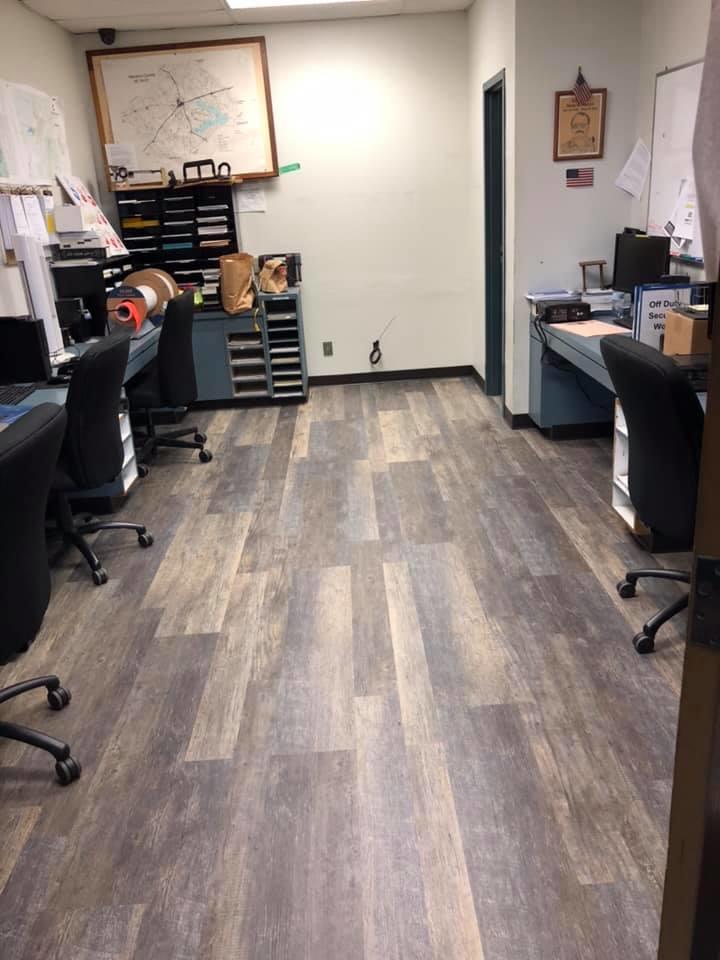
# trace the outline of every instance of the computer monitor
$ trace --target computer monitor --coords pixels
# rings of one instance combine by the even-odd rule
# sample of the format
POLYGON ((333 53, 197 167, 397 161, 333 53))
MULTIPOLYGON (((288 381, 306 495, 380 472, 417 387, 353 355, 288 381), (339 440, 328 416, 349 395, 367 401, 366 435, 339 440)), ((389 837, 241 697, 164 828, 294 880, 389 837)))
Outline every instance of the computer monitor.
POLYGON ((632 294, 636 285, 657 282, 668 272, 670 249, 670 237, 640 235, 629 233, 618 233, 616 237, 613 282, 613 289, 632 294))
POLYGON ((0 317, 0 384, 39 382, 47 381, 51 374, 47 339, 42 321, 28 317, 0 317))

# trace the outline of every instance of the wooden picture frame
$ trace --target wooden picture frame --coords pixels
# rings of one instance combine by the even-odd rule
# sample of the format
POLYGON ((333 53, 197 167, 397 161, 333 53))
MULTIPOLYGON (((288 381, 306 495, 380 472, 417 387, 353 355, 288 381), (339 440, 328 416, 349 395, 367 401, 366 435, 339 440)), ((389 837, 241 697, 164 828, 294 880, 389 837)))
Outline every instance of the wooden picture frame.
POLYGON ((211 159, 217 164, 230 162, 232 182, 278 176, 279 171, 265 40, 264 36, 232 39, 143 46, 87 51, 87 60, 102 152, 107 144, 119 144, 130 149, 140 175, 120 184, 113 178, 105 158, 109 190, 157 188, 157 177, 146 178, 152 182, 142 182, 142 172, 171 168, 181 180, 183 163, 211 159))
POLYGON ((579 104, 572 90, 559 91, 555 93, 555 114, 553 148, 553 161, 570 162, 584 160, 595 160, 603 157, 607 95, 607 88, 591 89, 592 101, 586 105, 579 104))

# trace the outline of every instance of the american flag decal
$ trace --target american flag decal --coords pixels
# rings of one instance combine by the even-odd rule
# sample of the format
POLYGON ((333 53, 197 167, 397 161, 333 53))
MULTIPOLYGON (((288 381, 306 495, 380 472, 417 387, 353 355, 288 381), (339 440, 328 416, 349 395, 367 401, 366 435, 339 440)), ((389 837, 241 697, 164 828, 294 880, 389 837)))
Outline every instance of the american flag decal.
POLYGON ((584 167, 582 168, 571 168, 566 170, 566 187, 592 187, 594 184, 594 167, 584 167))

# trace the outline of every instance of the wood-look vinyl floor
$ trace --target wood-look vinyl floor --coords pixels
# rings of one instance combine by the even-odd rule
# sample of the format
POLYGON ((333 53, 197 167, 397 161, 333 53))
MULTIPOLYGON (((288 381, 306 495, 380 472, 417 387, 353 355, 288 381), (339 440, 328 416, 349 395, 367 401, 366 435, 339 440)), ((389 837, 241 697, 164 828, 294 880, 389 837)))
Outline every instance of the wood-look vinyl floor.
POLYGON ((307 405, 198 413, 215 456, 208 466, 181 452, 163 451, 122 512, 149 525, 155 546, 141 551, 132 535, 102 532, 96 541, 111 581, 97 589, 73 552, 53 570, 54 592, 42 631, 30 651, 0 671, 0 684, 55 671, 74 693, 68 710, 52 714, 38 692, 2 706, 2 716, 67 738, 84 769, 81 781, 64 790, 54 783, 47 755, 0 740, 0 957, 4 960, 475 960, 647 960, 655 956, 663 875, 684 622, 662 630, 654 657, 637 657, 629 641, 647 614, 677 594, 676 584, 646 585, 634 601, 620 602, 613 587, 627 565, 688 562, 688 557, 649 558, 633 544, 609 506, 611 449, 607 441, 550 442, 533 430, 513 432, 471 380, 448 379, 315 388, 307 405))

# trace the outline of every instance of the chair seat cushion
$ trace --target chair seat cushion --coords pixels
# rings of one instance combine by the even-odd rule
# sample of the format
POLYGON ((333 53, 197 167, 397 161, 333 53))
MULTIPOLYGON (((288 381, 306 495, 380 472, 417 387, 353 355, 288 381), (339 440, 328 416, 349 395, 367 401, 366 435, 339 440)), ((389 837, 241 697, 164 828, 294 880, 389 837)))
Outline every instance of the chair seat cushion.
POLYGON ((157 408, 163 406, 157 361, 153 360, 125 387, 131 409, 140 409, 157 408))

